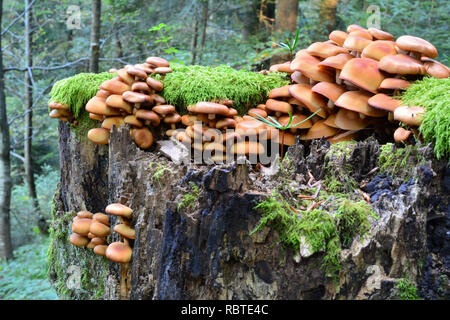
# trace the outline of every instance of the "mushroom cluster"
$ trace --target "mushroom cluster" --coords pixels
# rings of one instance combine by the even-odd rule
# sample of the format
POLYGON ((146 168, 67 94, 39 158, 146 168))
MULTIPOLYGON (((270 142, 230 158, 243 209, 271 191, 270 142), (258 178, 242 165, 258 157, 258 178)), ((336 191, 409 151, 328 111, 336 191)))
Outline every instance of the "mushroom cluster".
POLYGON ((119 203, 114 203, 108 205, 105 209, 106 213, 112 215, 117 216, 120 223, 114 226, 113 230, 120 235, 121 241, 114 242, 110 244, 106 250, 106 257, 111 261, 124 264, 124 263, 128 263, 131 259, 132 254, 132 250, 129 244, 130 239, 135 240, 135 230, 130 227, 130 221, 133 212, 131 208, 119 203))
POLYGON ((161 81, 166 74, 172 72, 168 61, 159 57, 148 57, 144 64, 128 65, 118 70, 112 68, 109 72, 116 72, 118 76, 102 83, 95 97, 91 98, 85 106, 90 118, 101 122, 101 127, 92 129, 88 133, 88 138, 96 144, 108 144, 110 132, 113 126, 119 127, 125 124, 129 124, 131 128, 130 132, 136 144, 143 149, 149 149, 155 140, 151 129, 158 126, 163 122, 173 127, 181 120, 181 116, 175 111, 175 106, 167 105, 164 98, 157 93, 164 89, 163 82, 152 77, 157 74, 161 75, 161 81))
POLYGON ((73 113, 69 110, 69 106, 68 106, 54 101, 50 101, 48 106, 50 110, 49 117, 54 119, 58 119, 58 120, 71 122, 73 119, 73 113))
MULTIPOLYGON (((311 119, 314 124, 299 138, 306 140, 324 137, 332 142, 356 138, 361 130, 375 127, 387 129, 385 125, 396 120, 414 128, 421 124, 424 108, 402 106, 402 102, 393 98, 397 94, 408 87, 412 82, 426 75, 439 78, 449 78, 450 69, 434 59, 438 54, 436 48, 426 40, 408 35, 401 36, 396 41, 393 35, 375 28, 366 29, 357 25, 349 25, 346 32, 337 30, 330 33, 328 41, 312 43, 308 48, 299 51, 287 69, 288 63, 272 66, 271 71, 280 71, 289 73, 294 84, 277 97, 293 105, 304 114, 315 112, 320 109, 316 117, 311 119)), ((409 140, 411 132, 402 128, 396 130, 394 137, 397 142, 409 140)))
POLYGON ((93 250, 95 254, 105 256, 107 248, 107 237, 110 233, 109 217, 103 213, 97 213, 93 214, 88 211, 79 211, 72 221, 72 233, 69 239, 72 244, 78 247, 86 247, 93 250))

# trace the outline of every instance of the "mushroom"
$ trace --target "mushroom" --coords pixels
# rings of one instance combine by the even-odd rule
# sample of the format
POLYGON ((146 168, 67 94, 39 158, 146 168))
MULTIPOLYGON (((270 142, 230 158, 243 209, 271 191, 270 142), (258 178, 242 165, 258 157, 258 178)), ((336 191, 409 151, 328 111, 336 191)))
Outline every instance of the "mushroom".
POLYGON ((422 60, 427 74, 433 77, 440 78, 442 79, 450 77, 450 68, 449 68, 443 64, 438 61, 435 60, 427 57, 422 57, 421 60, 422 60))
POLYGON ((72 244, 78 247, 82 247, 86 246, 89 242, 89 239, 86 237, 76 233, 74 233, 70 235, 69 240, 72 244))
POLYGON ((349 91, 342 94, 335 102, 336 106, 360 113, 362 117, 366 116, 375 117, 382 117, 386 115, 386 112, 372 107, 368 104, 368 100, 372 97, 370 95, 361 91, 349 91))
POLYGON ((317 115, 323 118, 327 117, 326 104, 322 97, 317 93, 312 91, 312 86, 307 85, 303 84, 294 84, 289 90, 292 96, 304 104, 305 104, 308 109, 313 113, 317 112, 317 115))
POLYGON ((348 131, 341 133, 339 133, 334 136, 326 138, 326 140, 330 142, 332 144, 338 143, 338 142, 354 140, 359 137, 359 130, 356 130, 352 131, 348 131))
POLYGON ((368 104, 373 107, 379 109, 387 111, 392 112, 401 105, 401 101, 399 100, 394 99, 391 97, 385 94, 380 93, 372 97, 368 100, 368 104))
POLYGON ((144 120, 147 122, 148 120, 148 124, 156 127, 157 126, 159 125, 161 120, 160 119, 158 115, 154 112, 149 110, 141 109, 140 109, 135 113, 136 118, 144 120))
POLYGON ((125 224, 119 224, 115 226, 114 227, 114 231, 119 234, 123 237, 129 239, 135 239, 135 230, 129 226, 125 224))
POLYGON ((90 226, 92 221, 91 219, 83 218, 77 218, 72 221, 72 230, 73 232, 83 236, 87 236, 87 235, 90 231, 90 226))
POLYGON ((142 93, 130 91, 125 91, 122 95, 123 99, 128 102, 132 103, 139 104, 147 102, 152 103, 153 101, 151 97, 149 95, 142 93))
POLYGON ((125 117, 123 121, 125 122, 123 123, 129 124, 136 127, 140 128, 144 125, 143 124, 139 119, 137 119, 135 115, 129 115, 125 117))
POLYGON ((94 253, 98 255, 104 256, 106 255, 106 251, 108 247, 108 245, 96 245, 93 250, 94 253))
MULTIPOLYGON (((85 107, 85 110, 90 113, 99 114, 97 115, 113 116, 120 115, 120 111, 114 108, 109 107, 106 102, 106 99, 100 98, 94 96, 94 97, 90 99, 87 103, 85 107)), ((108 99, 110 98, 109 96, 108 99)))
POLYGON ((366 58, 370 58, 378 61, 382 58, 387 55, 393 55, 397 54, 397 51, 395 47, 395 43, 392 41, 380 40, 379 40, 371 42, 369 45, 366 46, 362 52, 361 57, 366 58))
POLYGON ((330 71, 320 67, 319 63, 322 61, 306 52, 299 55, 291 62, 290 67, 292 71, 299 71, 305 76, 311 79, 310 83, 314 83, 314 81, 318 81, 333 82, 334 78, 333 74, 330 71))
POLYGON ((105 209, 105 212, 109 214, 129 219, 132 217, 133 210, 130 208, 122 204, 118 203, 111 203, 113 204, 109 204, 105 209))
POLYGON ((117 72, 120 79, 125 83, 129 85, 131 85, 134 83, 135 79, 134 77, 129 74, 125 68, 123 68, 117 71, 117 72))
POLYGON ((109 219, 108 215, 107 215, 103 213, 95 213, 92 217, 92 219, 97 221, 107 226, 109 226, 109 219))
MULTIPOLYGON (((174 106, 170 105, 159 105, 154 107, 151 109, 163 118, 170 114, 172 114, 176 111, 174 106)), ((181 118, 180 119, 181 121, 181 118)))
POLYGON ((293 106, 286 102, 273 99, 268 99, 266 102, 266 110, 274 112, 277 117, 281 116, 283 114, 293 113, 293 106))
POLYGON ((87 135, 88 139, 97 144, 107 144, 109 143, 110 131, 103 128, 94 128, 89 130, 87 135))
POLYGON ((327 126, 324 122, 326 121, 324 120, 319 120, 309 129, 307 133, 300 136, 299 138, 302 140, 306 140, 319 139, 323 137, 329 137, 335 135, 339 130, 339 129, 327 126))
POLYGON ((366 58, 356 58, 348 61, 345 65, 340 75, 340 79, 347 81, 356 86, 365 90, 369 91, 373 93, 377 93, 377 90, 381 83, 385 78, 378 68, 379 64, 378 61, 372 59, 366 58))
POLYGON ((343 46, 344 43, 346 38, 348 37, 348 34, 346 32, 338 30, 337 30, 330 32, 329 39, 331 40, 340 46, 343 46))
POLYGON ((101 84, 99 88, 108 91, 112 92, 114 94, 122 94, 126 91, 132 90, 131 89, 130 85, 127 84, 119 80, 115 79, 110 79, 112 80, 107 80, 101 84))
POLYGON ((359 115, 358 112, 351 111, 343 108, 340 108, 336 115, 334 122, 337 127, 341 129, 348 130, 359 130, 363 129, 368 126, 369 122, 366 118, 362 119, 359 115))
POLYGON ((131 89, 132 91, 137 92, 144 92, 148 94, 152 94, 152 90, 146 82, 139 81, 132 84, 131 89))
POLYGON ((170 66, 169 62, 165 59, 160 57, 148 57, 145 62, 156 68, 161 67, 168 67, 170 66))
POLYGON ((373 37, 371 33, 367 30, 359 29, 360 30, 356 30, 349 32, 349 36, 356 36, 367 39, 372 41, 373 39, 373 37))
POLYGON ((216 115, 220 115, 227 116, 229 113, 229 108, 226 106, 221 104, 210 102, 199 102, 199 103, 187 107, 188 111, 192 113, 199 113, 208 114, 208 119, 212 120, 216 118, 216 115))
POLYGON ((136 129, 134 130, 132 135, 135 142, 137 146, 143 149, 147 149, 151 147, 153 145, 154 139, 152 134, 148 128, 144 127, 142 128, 136 129))
POLYGON ((103 120, 101 127, 108 130, 111 130, 113 126, 116 126, 118 128, 124 124, 124 118, 122 117, 108 117, 103 120))
POLYGON ((394 138, 395 142, 399 143, 404 142, 402 143, 407 143, 412 134, 412 131, 407 130, 401 127, 400 127, 396 129, 394 133, 394 138))
POLYGON ((321 42, 316 42, 312 44, 305 50, 310 54, 310 55, 319 57, 325 59, 331 56, 335 56, 338 54, 344 53, 348 53, 348 50, 339 46, 334 45, 321 42))
POLYGON ((171 129, 174 130, 176 129, 176 124, 180 122, 181 120, 181 116, 177 113, 172 113, 172 114, 165 116, 163 120, 164 122, 171 125, 171 129))
POLYGON ((394 112, 394 120, 400 121, 401 122, 409 126, 417 127, 420 126, 423 120, 423 116, 426 110, 422 107, 416 106, 407 107, 409 106, 401 106, 397 108, 396 108, 394 112))
POLYGON ((93 220, 90 226, 89 232, 97 236, 98 237, 105 237, 109 235, 110 233, 110 228, 97 220, 93 220))
POLYGON ((346 39, 343 45, 343 47, 351 51, 350 54, 354 55, 356 58, 360 57, 361 53, 364 49, 364 48, 368 46, 372 41, 362 37, 354 35, 349 35, 346 39))
POLYGON ((291 85, 286 85, 281 87, 272 89, 269 93, 268 97, 269 99, 282 98, 290 98, 291 96, 288 90, 289 89, 291 85))
POLYGON ((432 58, 436 58, 438 55, 437 49, 433 45, 427 41, 421 38, 408 35, 403 35, 396 40, 396 44, 400 49, 410 53, 411 56, 419 60, 422 55, 432 58))
POLYGON ((375 40, 387 40, 394 41, 394 36, 391 34, 382 30, 372 27, 367 30, 371 33, 371 34, 375 40))
POLYGON ((311 88, 312 91, 317 93, 323 96, 328 100, 327 106, 331 111, 334 107, 334 102, 346 91, 343 87, 338 85, 339 84, 324 82, 320 82, 311 88))
POLYGON ((81 211, 77 212, 77 217, 80 218, 92 219, 93 215, 91 212, 87 211, 81 211))
POLYGON ((146 72, 145 71, 134 66, 127 66, 125 68, 128 74, 134 77, 135 80, 140 80, 138 79, 146 80, 148 76, 146 72))
POLYGON ((116 262, 121 264, 120 277, 121 284, 120 285, 120 295, 122 299, 126 298, 129 291, 129 279, 128 275, 129 267, 129 262, 132 256, 132 250, 128 243, 118 242, 112 242, 107 248, 105 252, 106 257, 111 261, 116 262))
POLYGON ((133 113, 132 112, 133 107, 127 102, 123 99, 122 95, 113 94, 106 98, 106 103, 109 107, 121 109, 122 110, 129 114, 133 113))
POLYGON ((422 63, 418 60, 412 57, 406 55, 400 54, 395 55, 388 55, 383 57, 379 62, 379 69, 386 72, 393 74, 399 74, 404 75, 413 74, 411 75, 420 74, 425 74, 426 72, 425 68, 422 63))
POLYGON ((149 87, 150 87, 156 91, 158 91, 158 92, 163 90, 164 86, 162 82, 156 79, 149 77, 146 80, 147 83, 149 87))
POLYGON ((394 95, 400 90, 406 90, 411 84, 411 82, 402 79, 392 78, 387 78, 383 80, 378 89, 378 91, 387 91, 391 92, 392 91, 394 95))
POLYGON ((354 58, 354 56, 344 53, 342 53, 335 56, 331 57, 328 58, 319 63, 319 66, 327 67, 335 69, 336 73, 336 75, 335 80, 337 84, 341 84, 342 82, 343 81, 339 78, 341 71, 345 65, 348 61, 354 58))

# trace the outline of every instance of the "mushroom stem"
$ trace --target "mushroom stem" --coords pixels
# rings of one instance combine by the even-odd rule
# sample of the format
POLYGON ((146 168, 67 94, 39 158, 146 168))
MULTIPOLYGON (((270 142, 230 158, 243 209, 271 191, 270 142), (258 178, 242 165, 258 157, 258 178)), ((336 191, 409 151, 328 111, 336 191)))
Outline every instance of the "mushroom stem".
POLYGON ((334 110, 333 109, 335 105, 334 103, 330 98, 327 104, 327 106, 330 110, 334 110))
POLYGON ((208 114, 208 119, 210 120, 214 120, 215 118, 215 114, 208 114))
POLYGON ((129 263, 121 263, 120 278, 120 299, 123 300, 128 300, 129 298, 129 294, 131 287, 129 279, 129 263))
POLYGON ((336 69, 336 78, 335 80, 337 84, 342 84, 342 79, 339 78, 341 73, 341 70, 340 69, 336 69))
POLYGON ((176 130, 176 124, 171 124, 171 128, 172 130, 176 130))

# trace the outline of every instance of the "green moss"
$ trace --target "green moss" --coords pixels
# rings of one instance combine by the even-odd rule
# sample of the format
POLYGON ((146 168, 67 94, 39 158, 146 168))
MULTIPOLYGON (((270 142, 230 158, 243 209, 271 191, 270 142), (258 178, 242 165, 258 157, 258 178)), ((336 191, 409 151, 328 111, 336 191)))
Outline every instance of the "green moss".
POLYGON ((414 283, 413 283, 408 279, 406 278, 402 278, 396 283, 395 287, 398 291, 398 295, 400 299, 405 300, 420 300, 420 298, 418 295, 418 290, 414 283))
POLYGON ((250 107, 253 107, 260 103, 266 98, 269 91, 274 88, 280 87, 289 83, 286 79, 285 74, 279 73, 273 73, 266 75, 258 73, 240 70, 239 71, 227 66, 210 67, 202 66, 188 66, 172 65, 173 72, 165 76, 164 81, 164 89, 161 93, 168 103, 174 105, 181 114, 187 113, 186 108, 189 105, 194 104, 200 101, 208 101, 224 99, 230 99, 234 101, 233 107, 237 109, 240 114, 244 114, 250 107))
POLYGON ((182 208, 194 208, 195 204, 195 202, 198 198, 199 194, 199 190, 197 185, 194 184, 196 183, 190 182, 189 183, 192 189, 192 193, 188 193, 184 195, 182 200, 178 205, 177 209, 179 210, 182 208))
POLYGON ((351 178, 352 167, 348 162, 357 142, 352 140, 353 141, 344 141, 332 145, 325 156, 325 184, 329 192, 334 193, 342 192, 343 191, 350 192, 357 188, 358 186, 357 182, 351 178), (343 164, 338 166, 334 165, 336 162, 343 164))
POLYGON ((418 152, 416 147, 411 145, 401 148, 396 147, 393 143, 388 143, 380 147, 381 151, 378 160, 378 165, 380 174, 385 172, 393 176, 395 175, 401 176, 406 180, 410 179, 413 175, 414 171, 414 167, 418 166, 425 163, 425 158, 418 152))
POLYGON ((437 158, 450 157, 450 78, 444 79, 440 79, 427 77, 422 80, 416 82, 409 87, 401 97, 403 103, 409 106, 420 106, 424 107, 426 111, 421 125, 419 130, 427 143, 434 142, 434 150, 437 158))
POLYGON ((258 224, 250 235, 262 229, 264 226, 269 225, 277 231, 280 237, 280 241, 284 247, 291 247, 297 252, 304 240, 311 248, 314 253, 321 251, 325 252, 322 261, 322 266, 325 270, 327 275, 334 277, 337 281, 337 274, 341 267, 340 262, 340 253, 343 247, 349 245, 352 239, 358 235, 362 236, 367 234, 370 228, 370 222, 369 218, 378 218, 377 214, 373 211, 371 207, 363 201, 354 202, 344 197, 335 199, 326 209, 322 208, 316 209, 310 211, 294 210, 290 204, 278 194, 275 193, 256 205, 254 209, 259 210, 263 214, 258 224))

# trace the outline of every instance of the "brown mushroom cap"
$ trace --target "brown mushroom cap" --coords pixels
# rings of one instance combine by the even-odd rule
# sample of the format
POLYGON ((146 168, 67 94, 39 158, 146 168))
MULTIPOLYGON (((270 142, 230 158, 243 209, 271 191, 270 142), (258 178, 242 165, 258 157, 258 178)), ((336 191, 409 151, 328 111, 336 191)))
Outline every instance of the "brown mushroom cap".
POLYGON ((62 118, 69 117, 73 115, 72 112, 62 109, 54 109, 50 112, 49 117, 52 118, 62 118))
POLYGON ((134 66, 126 66, 125 68, 128 74, 129 74, 137 79, 141 79, 146 80, 148 76, 147 77, 147 73, 143 70, 134 66))
POLYGON ((123 99, 122 95, 113 94, 106 98, 106 103, 109 107, 116 108, 123 110, 128 113, 132 113, 132 109, 133 109, 131 105, 123 99))
POLYGON ((171 73, 173 70, 171 68, 167 67, 158 67, 154 69, 154 72, 158 74, 164 74, 171 73))
POLYGON ((289 89, 291 85, 286 85, 281 87, 273 89, 269 92, 268 98, 272 99, 277 98, 287 98, 291 97, 291 96, 288 90, 289 89))
POLYGON ((153 135, 149 129, 145 127, 137 129, 136 128, 133 132, 133 137, 136 144, 138 146, 143 149, 147 149, 151 147, 154 141, 153 135))
MULTIPOLYGON (((174 106, 172 105, 159 105, 154 107, 153 106, 152 111, 153 111, 162 116, 166 116, 166 115, 174 113, 176 111, 174 106)), ((181 118, 180 119, 181 121, 181 118)))
POLYGON ((446 66, 438 61, 435 60, 427 57, 422 57, 421 61, 422 59, 427 74, 433 77, 438 78, 444 79, 450 77, 450 69, 446 66))
POLYGON ((77 218, 72 221, 72 231, 80 235, 86 235, 88 234, 90 230, 90 226, 92 221, 91 219, 83 218, 77 218))
POLYGON ((324 82, 320 82, 318 83, 312 87, 312 91, 313 91, 321 95, 334 102, 346 91, 343 87, 339 85, 334 83, 324 82))
POLYGON ((90 227, 89 232, 97 236, 98 237, 105 237, 109 235, 110 233, 110 228, 97 220, 92 220, 92 222, 90 225, 90 227))
POLYGON ((103 120, 101 127, 108 130, 111 130, 113 126, 116 126, 118 128, 124 124, 124 118, 122 117, 108 117, 103 120))
POLYGON ((86 246, 89 242, 89 239, 86 237, 76 233, 74 233, 70 235, 69 240, 72 244, 78 247, 82 247, 86 246))
POLYGON ((356 36, 364 38, 369 40, 373 40, 373 37, 371 33, 367 30, 359 29, 360 30, 356 30, 349 32, 349 36, 356 36))
POLYGON ((355 24, 352 24, 348 26, 347 29, 347 33, 348 33, 358 30, 366 30, 366 29, 360 26, 355 24))
POLYGON ((115 79, 111 79, 111 80, 104 81, 100 86, 99 88, 104 90, 109 91, 115 94, 121 94, 125 92, 126 91, 131 90, 131 86, 119 80, 115 79))
POLYGON ((396 143, 404 142, 408 140, 412 133, 412 131, 407 130, 401 127, 400 127, 396 129, 394 133, 394 139, 396 143))
POLYGON ((342 108, 341 108, 336 115, 335 122, 336 126, 341 129, 348 130, 359 130, 363 129, 368 126, 369 122, 367 118, 361 119, 359 115, 359 113, 342 108))
POLYGON ((240 122, 237 123, 236 128, 236 132, 241 135, 259 135, 266 132, 267 128, 265 124, 259 121, 250 119, 248 120, 244 120, 240 122))
POLYGON ((320 109, 322 109, 316 114, 324 119, 327 115, 326 108, 326 104, 322 97, 317 93, 312 91, 312 86, 307 85, 303 84, 294 84, 289 90, 292 96, 300 101, 306 105, 309 110, 314 113, 320 109))
POLYGON ((286 63, 279 64, 275 64, 270 67, 269 72, 277 72, 292 73, 289 62, 284 62, 286 63))
POLYGON ((310 128, 306 134, 300 136, 301 141, 302 140, 306 140, 319 139, 323 137, 329 137, 335 135, 339 130, 339 129, 327 126, 324 122, 326 121, 324 120, 319 120, 310 128))
POLYGON ((152 103, 151 95, 150 97, 149 95, 142 93, 130 91, 127 91, 122 94, 123 99, 128 102, 133 103, 141 103, 148 102, 152 103))
POLYGON ((307 53, 303 53, 299 55, 291 62, 290 67, 292 71, 299 71, 305 76, 311 79, 316 81, 320 81, 333 82, 334 80, 334 75, 330 71, 323 68, 319 66, 320 60, 317 58, 307 53))
POLYGON ((220 104, 212 102, 200 102, 194 105, 188 106, 188 111, 192 112, 192 113, 213 114, 227 116, 229 112, 229 108, 227 106, 220 104))
POLYGON ((371 34, 375 40, 387 40, 394 41, 394 36, 391 34, 382 30, 375 28, 372 27, 367 30, 371 33, 371 34))
POLYGON ((266 118, 268 116, 267 112, 261 109, 257 108, 253 108, 249 110, 248 109, 248 114, 253 117, 258 117, 255 115, 258 115, 264 118, 266 118))
POLYGON ((108 215, 107 215, 103 213, 95 213, 92 218, 92 219, 104 224, 105 225, 109 226, 109 219, 108 215))
POLYGON ((361 57, 366 58, 370 58, 378 61, 382 58, 387 55, 393 55, 397 54, 397 51, 395 47, 395 43, 392 41, 380 40, 379 40, 371 42, 368 46, 366 46, 362 52, 361 57))
POLYGON ((354 58, 346 63, 339 77, 340 79, 348 81, 357 86, 363 89, 371 92, 376 93, 379 86, 384 79, 385 78, 378 68, 379 64, 378 61, 372 59, 366 58, 354 58))
POLYGON ((181 120, 181 116, 177 113, 173 113, 171 114, 166 116, 163 121, 165 122, 163 123, 174 124, 179 123, 181 120))
POLYGON ((98 255, 104 256, 106 255, 106 251, 108 246, 106 245, 96 245, 93 250, 94 253, 98 255))
POLYGON ((181 121, 183 125, 187 126, 191 126, 193 125, 195 121, 199 121, 196 115, 184 115, 181 117, 181 121))
POLYGON ((132 250, 129 245, 126 244, 121 242, 114 242, 110 244, 106 250, 105 254, 108 259, 114 262, 121 263, 128 263, 131 259, 132 254, 132 250))
POLYGON ((154 112, 149 110, 141 109, 140 109, 135 113, 136 118, 150 121, 153 126, 158 126, 160 123, 160 119, 158 115, 154 112))
POLYGON ((119 224, 115 226, 114 227, 114 231, 124 237, 128 239, 135 239, 135 230, 129 226, 125 224, 119 224))
POLYGON ((137 119, 135 115, 129 115, 125 117, 123 121, 126 123, 136 127, 140 128, 144 125, 143 124, 141 121, 137 119))
POLYGON ((349 91, 344 93, 343 93, 335 103, 335 105, 349 110, 361 113, 367 116, 376 117, 382 117, 386 115, 386 111, 379 110, 372 107, 368 104, 368 100, 370 99, 371 95, 365 93, 360 91, 349 91))
POLYGON ((387 111, 392 112, 401 105, 401 101, 399 100, 394 99, 391 97, 385 94, 380 93, 380 94, 375 95, 368 100, 368 104, 373 107, 379 109, 387 111))
POLYGON ((80 218, 92 219, 93 215, 91 212, 87 211, 81 211, 77 212, 77 217, 80 218))
POLYGON ((102 121, 104 120, 104 116, 102 115, 98 115, 93 113, 89 113, 89 118, 93 120, 102 121))
POLYGON ((162 91, 164 87, 163 83, 160 81, 156 79, 149 77, 146 80, 147 84, 153 89, 156 91, 162 91))
POLYGON ((91 239, 90 244, 95 245, 93 246, 102 245, 106 242, 106 239, 102 237, 95 237, 91 239))
POLYGON ((394 112, 394 120, 400 121, 401 122, 407 125, 417 127, 422 123, 425 110, 423 107, 413 106, 410 107, 406 106, 401 106, 397 108, 396 108, 394 112))
POLYGON ((293 107, 290 104, 286 102, 273 99, 268 99, 266 102, 266 110, 278 113, 286 113, 284 114, 291 113, 292 115, 293 111, 293 107))
POLYGON ((295 135, 291 133, 287 132, 282 133, 284 134, 279 133, 281 134, 272 135, 274 136, 270 138, 276 143, 279 144, 283 143, 283 145, 287 146, 291 146, 295 144, 295 135))
POLYGON ((343 46, 343 44, 348 36, 348 35, 346 32, 338 30, 337 30, 330 32, 329 39, 331 40, 338 44, 339 46, 343 46))
POLYGON ((344 48, 335 45, 329 44, 322 42, 316 42, 312 44, 306 49, 309 54, 313 56, 317 56, 325 59, 331 56, 334 56, 341 53, 349 53, 347 52, 349 51, 344 48))
POLYGON ((401 49, 405 51, 412 52, 416 52, 424 55, 431 58, 434 58, 438 56, 437 50, 432 44, 425 40, 421 38, 408 35, 400 36, 396 41, 397 46, 401 49))
POLYGON ((229 128, 233 128, 235 127, 237 123, 234 119, 230 118, 223 118, 225 119, 221 119, 216 122, 216 126, 214 126, 218 129, 229 128))
POLYGON ((128 73, 125 68, 123 68, 117 71, 117 72, 120 79, 125 83, 129 85, 132 85, 135 80, 135 78, 128 73))
POLYGON ((392 74, 403 74, 401 75, 410 74, 425 74, 426 70, 422 63, 418 60, 412 57, 401 54, 393 55, 384 56, 379 62, 379 69, 392 74))
POLYGON ((319 63, 320 66, 324 66, 329 67, 336 69, 342 70, 346 63, 350 60, 354 58, 354 56, 344 53, 342 53, 335 56, 331 57, 328 58, 319 63))
POLYGON ((261 143, 252 141, 242 141, 234 144, 232 149, 234 154, 246 155, 250 155, 251 154, 256 155, 264 153, 265 150, 263 145, 261 143))
POLYGON ((111 203, 113 204, 109 204, 105 209, 105 212, 109 214, 110 214, 123 217, 128 219, 132 217, 133 210, 130 208, 122 204, 118 203, 111 203))
POLYGON ((385 78, 380 85, 379 90, 381 89, 388 90, 399 90, 397 89, 406 90, 411 84, 411 82, 402 79, 392 78, 385 78))
POLYGON ((89 130, 87 135, 88 139, 97 144, 107 144, 109 143, 110 131, 103 128, 94 128, 90 130, 89 130))
POLYGON ((53 101, 50 101, 48 105, 50 109, 58 109, 69 110, 69 106, 53 101))
POLYGON ((354 130, 352 131, 348 131, 341 133, 339 133, 334 136, 326 138, 331 144, 333 144, 344 141, 348 141, 357 139, 359 135, 359 130, 354 130))
POLYGON ((150 95, 152 102, 153 100, 156 105, 166 104, 166 100, 161 96, 157 94, 152 94, 151 97, 150 95))
POLYGON ((170 66, 169 62, 165 59, 160 57, 148 57, 145 62, 155 67, 168 67, 170 66))
POLYGON ((146 82, 139 81, 132 84, 131 89, 131 90, 135 92, 138 91, 142 91, 150 94, 152 93, 152 89, 150 88, 146 82))
POLYGON ((336 114, 332 114, 328 116, 327 119, 325 119, 324 123, 328 126, 335 128, 339 128, 336 124, 335 122, 336 118, 336 114))
MULTIPOLYGON (((96 114, 101 115, 109 116, 120 115, 120 111, 114 108, 110 108, 107 104, 105 99, 94 96, 94 97, 90 99, 87 103, 85 107, 85 109, 87 112, 96 114)), ((107 98, 110 99, 111 96, 107 98)))
POLYGON ((362 37, 354 35, 349 35, 346 39, 343 45, 343 47, 349 50, 353 51, 362 52, 372 41, 362 37))
POLYGON ((310 84, 310 79, 305 76, 300 72, 298 71, 294 71, 290 76, 293 82, 300 84, 310 84))

